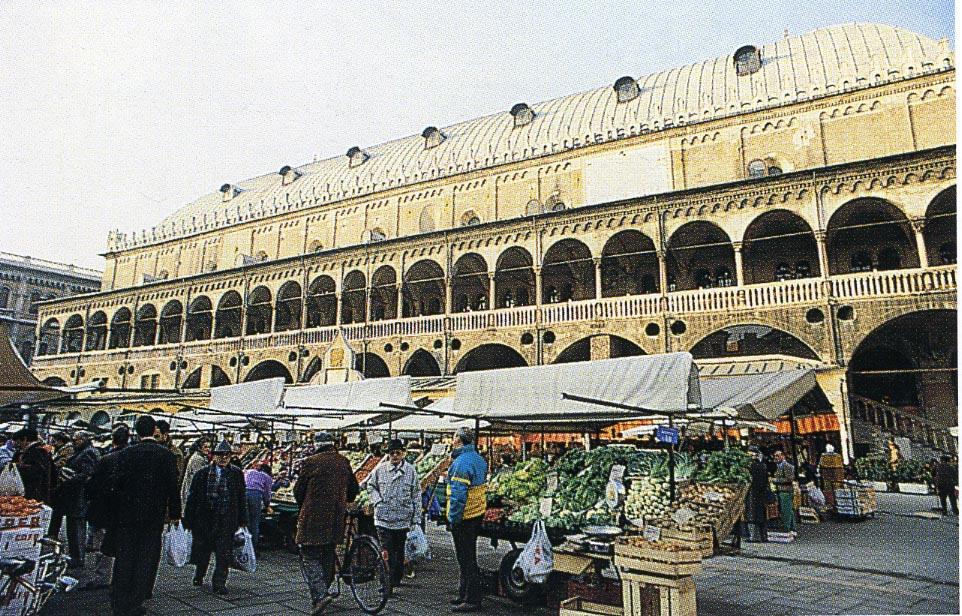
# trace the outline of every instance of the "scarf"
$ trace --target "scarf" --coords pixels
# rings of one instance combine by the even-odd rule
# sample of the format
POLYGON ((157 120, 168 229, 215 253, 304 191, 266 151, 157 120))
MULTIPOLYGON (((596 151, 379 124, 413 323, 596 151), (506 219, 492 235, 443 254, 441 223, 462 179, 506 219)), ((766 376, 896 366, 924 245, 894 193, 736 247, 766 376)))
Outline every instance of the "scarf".
POLYGON ((220 469, 220 481, 218 481, 217 464, 211 464, 209 473, 207 479, 207 493, 208 505, 212 511, 220 516, 225 516, 228 510, 229 501, 227 491, 227 468, 220 469))

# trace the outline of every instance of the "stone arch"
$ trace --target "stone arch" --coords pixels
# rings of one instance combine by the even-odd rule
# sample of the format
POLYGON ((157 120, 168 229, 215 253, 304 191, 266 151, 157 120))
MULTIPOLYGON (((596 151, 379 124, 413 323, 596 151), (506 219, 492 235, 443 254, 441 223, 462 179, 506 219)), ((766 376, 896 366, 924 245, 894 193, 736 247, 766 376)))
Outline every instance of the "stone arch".
POLYGON ((223 294, 219 300, 215 316, 214 339, 239 337, 242 332, 242 305, 243 301, 239 292, 235 290, 230 290, 223 294))
POLYGON ((220 366, 213 364, 211 367, 211 371, 209 383, 209 387, 217 387, 231 385, 232 381, 228 375, 220 366))
POLYGON ((198 366, 185 377, 183 382, 180 387, 182 389, 199 389, 201 386, 202 366, 198 366))
POLYGON ((132 326, 132 315, 130 309, 126 307, 121 307, 112 315, 109 331, 108 344, 108 348, 112 349, 121 348, 126 348, 130 346, 132 326))
POLYGON ((736 280, 734 250, 730 239, 726 232, 717 225, 706 221, 692 221, 681 226, 669 238, 666 257, 667 273, 669 291, 681 291, 694 289, 733 286, 736 280))
POLYGON ((589 361, 591 358, 591 337, 585 337, 571 344, 562 351, 552 362, 555 364, 589 361))
POLYGON ((363 374, 365 378, 381 378, 390 376, 390 371, 385 361, 378 355, 374 353, 367 352, 355 354, 354 369, 363 374))
POLYGON ((750 223, 743 236, 743 276, 745 284, 757 284, 783 280, 816 277, 821 275, 818 252, 815 236, 809 224, 800 216, 788 210, 782 209, 775 209, 766 212, 757 217, 750 223))
POLYGON ((525 248, 515 246, 508 248, 501 253, 496 263, 495 280, 495 299, 497 308, 507 308, 517 306, 527 306, 535 303, 536 283, 532 256, 525 248))
POLYGON ((212 331, 213 317, 213 311, 211 301, 207 296, 202 295, 193 299, 187 309, 185 342, 210 339, 212 331))
POLYGON ((495 343, 488 343, 476 347, 464 355, 457 364, 454 373, 492 369, 529 366, 527 362, 521 354, 507 345, 495 343))
POLYGON ((62 336, 61 349, 61 353, 71 353, 80 352, 83 348, 83 343, 85 331, 83 317, 77 313, 69 317, 65 323, 62 336))
POLYGON ((424 259, 413 264, 404 274, 403 294, 404 292, 403 313, 404 318, 410 317, 427 316, 443 314, 445 310, 445 284, 443 268, 435 261, 430 259, 424 259))
POLYGON ((653 240, 639 231, 630 229, 616 233, 608 239, 602 250, 601 269, 602 297, 610 297, 655 293, 659 292, 659 264, 653 240))
POLYGON ((51 318, 44 323, 40 329, 40 339, 37 350, 38 356, 56 354, 59 349, 61 331, 59 319, 51 318))
POLYGON ((335 325, 337 318, 337 307, 336 284, 333 278, 327 275, 320 275, 311 282, 308 288, 306 303, 307 328, 322 327, 335 325))
POLYGON ((88 423, 93 427, 96 428, 104 429, 109 427, 111 423, 111 418, 109 412, 102 410, 100 410, 93 413, 88 423))
POLYGON ((171 300, 165 304, 160 314, 158 321, 158 333, 157 344, 179 343, 181 339, 181 332, 184 309, 182 303, 178 300, 171 300))
POLYGON ((913 232, 904 213, 889 201, 877 198, 858 198, 846 203, 833 213, 827 225, 826 237, 830 274, 835 275, 864 271, 914 268, 919 266, 919 255, 913 232))
POLYGON ((646 355, 645 351, 637 344, 625 338, 619 336, 606 334, 595 334, 581 339, 569 345, 551 363, 566 363, 633 356, 646 355), (593 350, 593 340, 597 341, 593 350))
POLYGON ((468 253, 460 257, 454 264, 451 278, 452 292, 452 312, 464 312, 484 310, 488 309, 488 298, 490 282, 488 275, 488 267, 484 258, 476 253, 468 253))
POLYGON ((85 335, 86 342, 85 347, 86 351, 104 350, 107 342, 107 317, 105 311, 99 310, 90 315, 88 319, 85 335))
POLYGON ((308 364, 300 378, 300 383, 308 383, 322 370, 322 361, 320 357, 313 357, 308 364))
POLYGON ((363 323, 366 319, 366 278, 364 273, 359 270, 353 270, 346 275, 342 285, 341 308, 341 324, 363 323))
POLYGON ((848 364, 849 393, 901 408, 946 426, 957 425, 957 314, 956 310, 934 309, 909 312, 887 320, 868 333, 856 347, 848 364))
POLYGON ((432 354, 422 349, 417 349, 409 358, 405 364, 402 374, 408 375, 414 377, 419 377, 440 376, 442 373, 441 368, 436 359, 432 354))
POLYGON ((265 360, 260 362, 250 369, 244 379, 244 382, 250 382, 279 377, 284 378, 285 384, 292 384, 294 380, 288 368, 278 361, 274 360, 265 360))
POLYGON ((246 316, 245 331, 246 335, 254 335, 271 333, 273 308, 272 301, 272 292, 265 286, 258 286, 248 294, 246 316))
POLYGON ((590 249, 579 240, 568 238, 557 241, 545 252, 541 271, 542 285, 542 303, 553 303, 591 299, 595 297, 595 267, 590 249))
POLYGON ((763 355, 785 355, 815 360, 819 359, 817 353, 808 345, 795 336, 783 330, 766 325, 756 324, 737 324, 720 329, 704 337, 691 348, 690 352, 697 359, 735 357, 763 355))
POLYGON ((396 269, 389 265, 383 265, 374 272, 371 279, 370 310, 370 321, 392 320, 397 318, 397 300, 398 294, 396 269))
POLYGON ((67 386, 66 380, 56 376, 49 376, 42 380, 42 384, 49 387, 62 387, 67 386))
POLYGON ((137 313, 135 321, 133 342, 132 346, 136 347, 145 346, 151 346, 155 344, 157 338, 158 320, 158 315, 156 307, 150 302, 139 307, 137 313))
POLYGON ((938 194, 928 206, 925 216, 925 224, 923 235, 928 263, 933 266, 957 264, 957 257, 956 186, 951 186, 938 194))
POLYGON ((302 286, 297 282, 292 280, 283 284, 277 292, 274 329, 275 332, 297 330, 301 328, 302 304, 302 286))

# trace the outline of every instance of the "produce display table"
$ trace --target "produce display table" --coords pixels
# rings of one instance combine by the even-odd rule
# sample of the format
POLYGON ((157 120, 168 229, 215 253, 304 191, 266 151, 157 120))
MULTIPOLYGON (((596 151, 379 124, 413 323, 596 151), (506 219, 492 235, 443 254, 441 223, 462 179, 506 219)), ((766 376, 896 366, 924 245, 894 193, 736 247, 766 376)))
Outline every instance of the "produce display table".
POLYGON ((869 484, 847 481, 842 488, 837 488, 834 494, 836 512, 839 516, 854 519, 863 519, 867 517, 873 517, 877 511, 877 498, 875 489, 869 484))

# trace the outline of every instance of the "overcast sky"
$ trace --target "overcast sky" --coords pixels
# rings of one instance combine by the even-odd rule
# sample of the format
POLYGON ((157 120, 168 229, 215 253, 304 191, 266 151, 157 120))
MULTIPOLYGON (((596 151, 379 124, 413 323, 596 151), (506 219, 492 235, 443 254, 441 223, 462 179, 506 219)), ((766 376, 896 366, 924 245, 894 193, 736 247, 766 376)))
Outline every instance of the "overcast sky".
POLYGON ((936 38, 949 37, 954 48, 954 8, 951 0, 849 2, 746 0, 723 7, 722 3, 673 1, 481 2, 242 2, 73 2, 1 0, 0 11, 0 173, 3 224, 0 228, 0 250, 101 268, 108 230, 148 229, 174 210, 224 184, 343 153, 352 145, 366 146, 508 108, 518 101, 533 103, 607 84, 625 74, 640 75, 729 53, 743 44, 761 44, 826 25, 856 21, 874 21, 899 26, 936 38))

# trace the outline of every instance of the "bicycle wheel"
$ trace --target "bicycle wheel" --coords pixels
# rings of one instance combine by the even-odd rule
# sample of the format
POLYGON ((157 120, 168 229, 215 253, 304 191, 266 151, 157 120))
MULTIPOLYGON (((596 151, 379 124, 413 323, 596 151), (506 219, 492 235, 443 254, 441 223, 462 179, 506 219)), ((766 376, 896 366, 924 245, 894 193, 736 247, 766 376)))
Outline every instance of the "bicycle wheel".
POLYGON ((382 556, 379 544, 369 536, 355 536, 345 562, 346 577, 354 597, 361 609, 368 614, 377 614, 385 607, 390 591, 387 568, 382 556))

